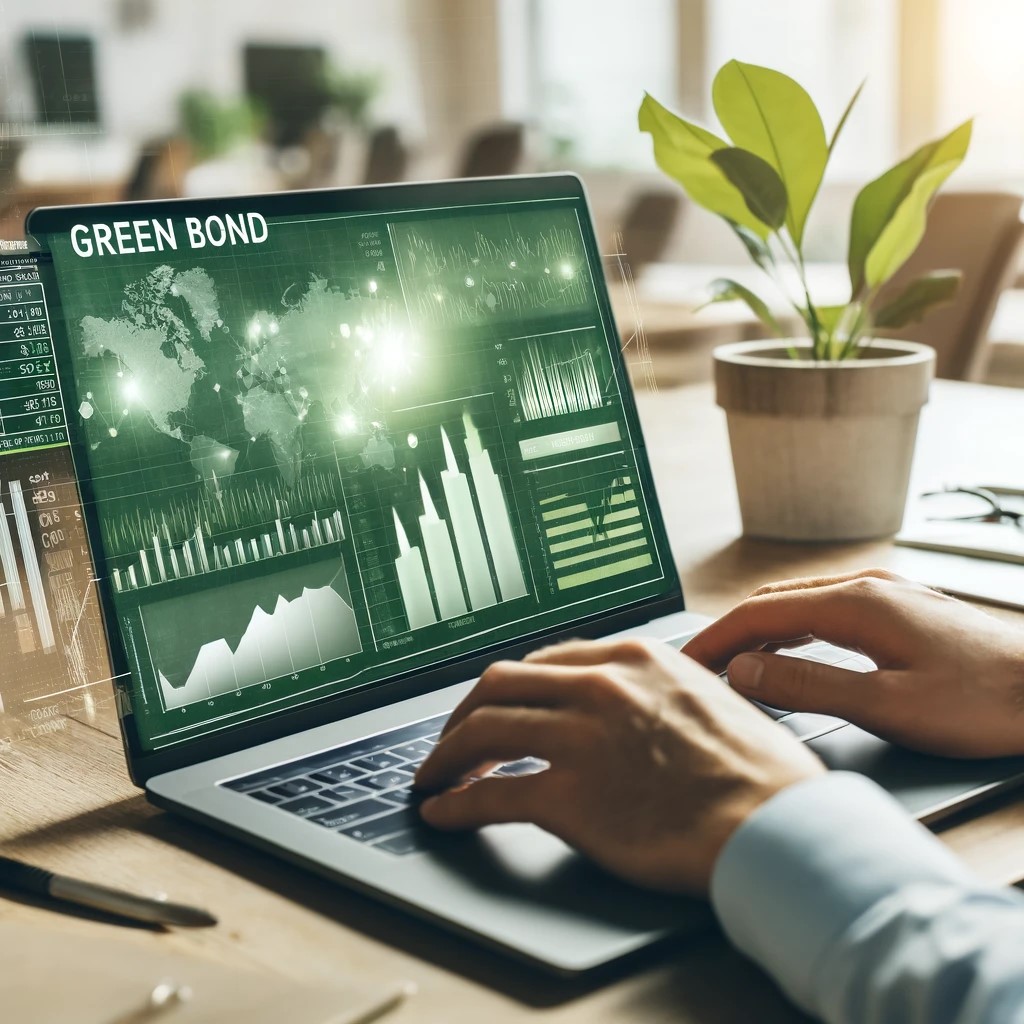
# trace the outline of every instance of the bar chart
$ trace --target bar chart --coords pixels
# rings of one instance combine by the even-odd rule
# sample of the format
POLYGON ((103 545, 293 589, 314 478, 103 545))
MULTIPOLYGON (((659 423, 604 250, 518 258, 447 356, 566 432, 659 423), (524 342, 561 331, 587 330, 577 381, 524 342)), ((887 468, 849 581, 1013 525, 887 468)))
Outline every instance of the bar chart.
POLYGON ((540 498, 539 504, 543 529, 557 589, 565 591, 603 582, 615 577, 651 566, 653 562, 648 531, 642 517, 632 475, 616 473, 610 476, 601 471, 579 482, 582 486, 564 490, 557 485, 552 493, 540 498))
POLYGON ((587 332, 569 332, 565 334, 533 338, 526 341, 517 362, 517 387, 523 418, 530 421, 600 409, 604 404, 604 393, 597 366, 602 357, 587 340, 587 332))
POLYGON ((336 509, 327 515, 310 517, 305 525, 291 521, 286 525, 281 517, 277 517, 270 528, 257 537, 233 537, 225 543, 211 540, 201 525, 197 525, 192 536, 179 545, 172 544, 170 532, 165 528, 153 533, 150 545, 138 550, 138 560, 123 571, 119 568, 112 569, 112 580, 115 590, 120 593, 142 589, 171 581, 268 560, 280 556, 335 545, 346 538, 341 510, 336 509))
POLYGON ((463 435, 462 446, 469 473, 462 470, 449 434, 443 425, 438 428, 445 462, 441 472, 418 471, 419 505, 416 517, 421 544, 413 544, 397 508, 391 510, 398 556, 393 561, 409 630, 414 630, 529 595, 504 487, 470 413, 462 415, 463 435), (443 519, 438 504, 442 494, 447 517, 443 519))

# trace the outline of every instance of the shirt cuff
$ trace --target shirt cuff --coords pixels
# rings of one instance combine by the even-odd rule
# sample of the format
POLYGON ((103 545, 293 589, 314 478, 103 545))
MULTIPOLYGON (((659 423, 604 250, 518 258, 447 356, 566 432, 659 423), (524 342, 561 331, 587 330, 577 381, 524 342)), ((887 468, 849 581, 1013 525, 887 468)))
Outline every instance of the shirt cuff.
POLYGON ((730 837, 716 863, 711 880, 711 901, 727 936, 741 950, 764 967, 795 1001, 814 1011, 814 983, 820 962, 856 919, 885 896, 910 883, 933 882, 977 885, 977 881, 941 843, 908 815, 886 792, 864 777, 853 773, 829 772, 785 788, 760 807, 730 837))

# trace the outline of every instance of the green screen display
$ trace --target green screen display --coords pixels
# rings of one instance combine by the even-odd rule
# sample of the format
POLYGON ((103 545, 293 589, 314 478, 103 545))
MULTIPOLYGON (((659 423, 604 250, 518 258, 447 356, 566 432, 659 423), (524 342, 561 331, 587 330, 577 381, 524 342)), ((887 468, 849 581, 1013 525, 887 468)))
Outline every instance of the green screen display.
POLYGON ((67 410, 85 462, 108 591, 131 672, 123 684, 142 748, 152 750, 665 593, 675 585, 660 523, 645 491, 646 471, 613 334, 598 297, 600 268, 581 231, 582 203, 573 198, 417 211, 276 216, 259 212, 188 218, 187 207, 147 207, 153 219, 103 222, 101 214, 46 239, 55 268, 75 405, 67 410))

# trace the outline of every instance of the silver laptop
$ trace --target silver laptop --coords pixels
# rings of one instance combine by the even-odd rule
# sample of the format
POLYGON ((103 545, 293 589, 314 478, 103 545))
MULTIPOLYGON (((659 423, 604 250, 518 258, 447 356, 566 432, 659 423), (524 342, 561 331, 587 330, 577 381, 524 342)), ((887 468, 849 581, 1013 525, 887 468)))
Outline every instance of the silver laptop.
MULTIPOLYGON (((505 824, 464 837, 435 835, 420 824, 409 784, 450 713, 486 665, 561 638, 640 634, 680 644, 706 621, 685 611, 604 282, 599 252, 581 183, 574 176, 554 175, 197 200, 36 210, 27 223, 53 298, 54 341, 117 688, 117 704, 131 776, 153 802, 507 952, 563 973, 583 972, 709 920, 702 905, 637 891, 608 877, 535 826, 505 824)), ((1024 762, 952 763, 899 752, 834 718, 773 713, 833 764, 873 774, 919 817, 931 818, 1020 778, 1024 762)), ((853 655, 817 644, 803 655, 837 662, 853 655)), ((544 768, 530 759, 498 769, 509 776, 544 768)))

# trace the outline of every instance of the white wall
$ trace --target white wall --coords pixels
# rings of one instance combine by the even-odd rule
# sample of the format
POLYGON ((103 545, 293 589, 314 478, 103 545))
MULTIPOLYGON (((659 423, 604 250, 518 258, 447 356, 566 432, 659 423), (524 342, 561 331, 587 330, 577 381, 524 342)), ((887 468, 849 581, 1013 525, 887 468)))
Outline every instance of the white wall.
POLYGON ((31 88, 24 65, 21 41, 27 31, 54 30, 92 35, 96 41, 98 87, 105 134, 136 142, 174 129, 179 95, 185 88, 204 87, 225 95, 238 95, 243 83, 242 49, 247 41, 322 45, 337 62, 352 70, 380 70, 385 88, 373 113, 380 120, 399 124, 414 137, 424 129, 413 41, 408 31, 407 14, 411 0, 147 0, 4 0, 0 0, 0 107, 10 118, 31 108, 31 88), (126 27, 121 12, 133 8, 149 9, 152 15, 142 27, 126 27))

